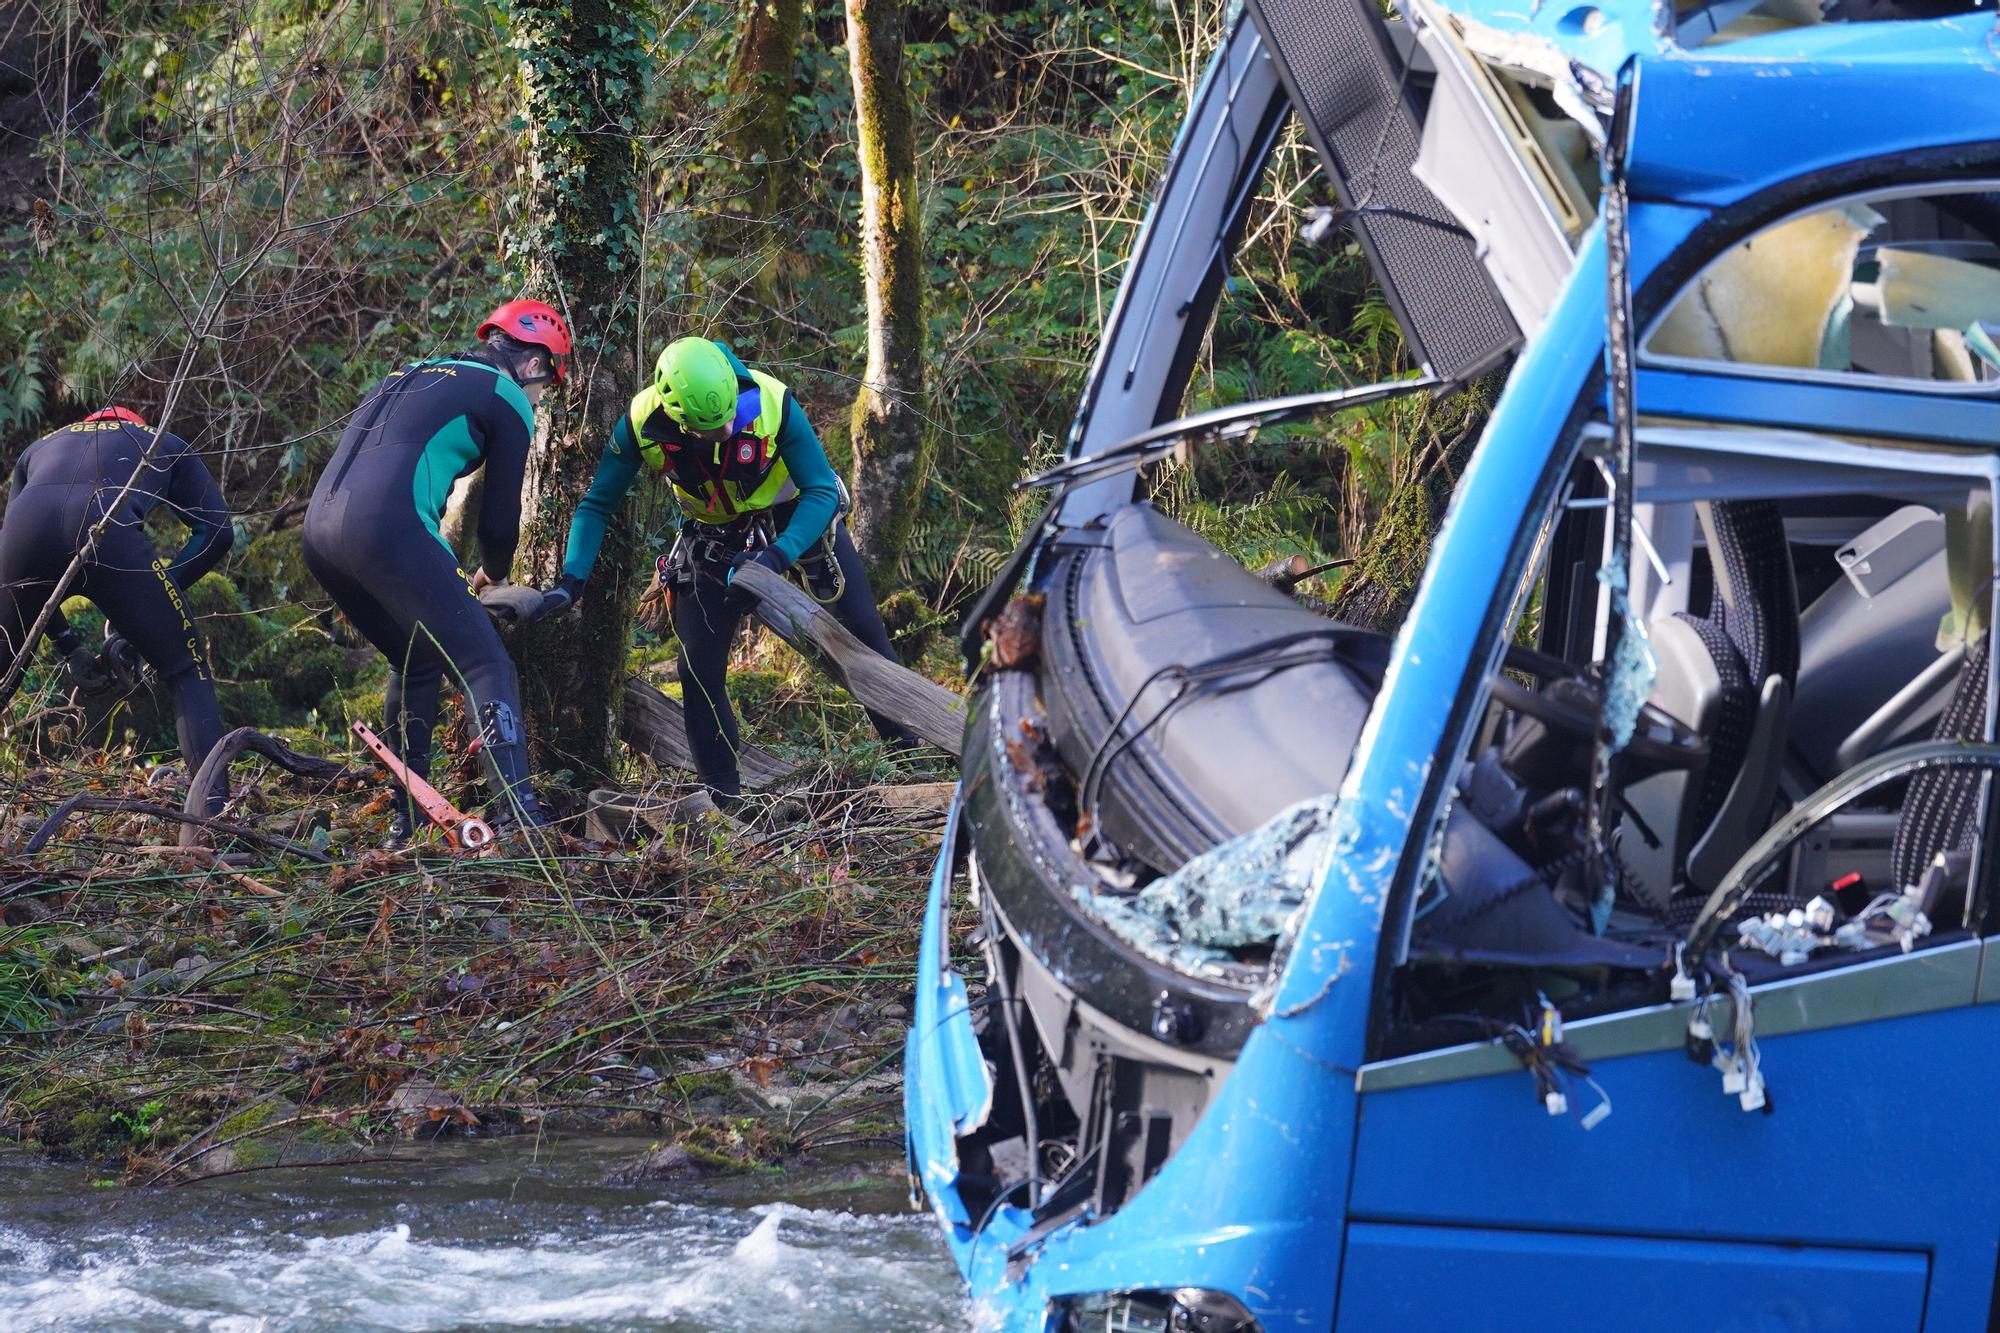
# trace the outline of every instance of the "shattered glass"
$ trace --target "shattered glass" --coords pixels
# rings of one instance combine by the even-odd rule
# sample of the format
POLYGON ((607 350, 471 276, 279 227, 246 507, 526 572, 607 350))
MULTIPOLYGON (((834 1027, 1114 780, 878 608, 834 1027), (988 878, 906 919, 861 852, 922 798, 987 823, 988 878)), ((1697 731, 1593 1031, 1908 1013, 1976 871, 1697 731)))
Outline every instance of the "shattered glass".
POLYGON ((1613 615, 1621 618, 1624 627, 1607 668, 1603 711, 1613 753, 1623 749, 1631 740, 1640 714, 1658 674, 1659 662, 1646 636, 1645 628, 1631 612, 1628 597, 1628 574, 1621 565, 1606 565, 1598 571, 1598 580, 1611 590, 1613 615))
POLYGON ((1071 889, 1087 910, 1145 956, 1187 975, 1243 980, 1261 975, 1266 968, 1239 961, 1235 951, 1268 948, 1289 933, 1300 910, 1325 875, 1333 849, 1332 816, 1337 797, 1328 793, 1293 805, 1262 826, 1219 845, 1128 897, 1110 897, 1078 884, 1071 889))

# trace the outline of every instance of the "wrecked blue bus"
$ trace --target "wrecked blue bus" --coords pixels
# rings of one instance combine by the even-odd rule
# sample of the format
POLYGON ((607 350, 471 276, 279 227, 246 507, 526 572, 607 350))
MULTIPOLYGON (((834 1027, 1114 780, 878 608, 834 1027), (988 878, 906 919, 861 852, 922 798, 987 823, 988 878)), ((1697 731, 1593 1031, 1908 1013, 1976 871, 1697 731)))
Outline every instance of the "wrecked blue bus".
POLYGON ((968 622, 968 652, 997 624, 1010 632, 976 672, 961 784, 930 891, 906 1065, 912 1184, 941 1226, 984 1326, 1026 1330, 1424 1328, 1977 1329, 2000 1311, 2000 1160, 1986 1122, 2000 1098, 1994 791, 1994 488, 2000 477, 2000 60, 1993 14, 1955 5, 1487 1, 1252 0, 1228 25, 1134 249, 1044 514, 968 622), (1142 466, 1192 442, 1219 449, 1259 426, 1505 377, 1398 632, 1386 636, 1328 620, 1145 502, 1142 466), (1177 416, 1271 151, 1291 122, 1303 129, 1339 199, 1315 224, 1362 247, 1421 374, 1177 416), (949 936, 953 912, 977 914, 969 942, 949 936))

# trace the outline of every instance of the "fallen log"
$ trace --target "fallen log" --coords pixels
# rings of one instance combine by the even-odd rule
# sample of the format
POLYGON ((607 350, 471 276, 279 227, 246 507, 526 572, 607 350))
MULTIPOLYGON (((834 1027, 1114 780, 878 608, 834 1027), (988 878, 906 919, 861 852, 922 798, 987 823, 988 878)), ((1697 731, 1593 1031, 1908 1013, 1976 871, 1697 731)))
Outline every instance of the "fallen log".
POLYGON ((942 813, 947 810, 957 788, 957 783, 940 782, 896 785, 888 784, 872 786, 863 790, 859 795, 872 798, 891 810, 942 813))
MULTIPOLYGON (((191 847, 200 829, 212 827, 229 831, 228 826, 206 822, 199 817, 205 814, 206 795, 235 759, 246 750, 262 755, 294 775, 322 781, 334 781, 347 774, 346 766, 338 762, 299 754, 280 741, 253 728, 243 727, 229 732, 218 740, 190 780, 183 807, 184 818, 178 839, 180 847, 191 847)), ((301 845, 281 838, 281 843, 291 847, 301 845)))
MULTIPOLYGON (((628 745, 662 765, 693 771, 695 766, 687 741, 682 704, 635 675, 626 680, 621 734, 628 745)), ((740 779, 745 787, 758 790, 771 788, 790 775, 797 767, 746 741, 737 754, 740 779)))
POLYGON ((173 821, 226 834, 244 840, 259 843, 324 865, 332 860, 327 854, 307 845, 240 824, 193 814, 162 805, 115 797, 76 795, 61 802, 19 850, 19 855, 32 855, 42 850, 72 815, 79 812, 113 812, 134 814, 173 821))
POLYGON ((737 569, 734 584, 759 598, 754 614, 791 646, 825 666, 856 699, 875 712, 897 719, 925 740, 955 756, 961 753, 966 704, 959 695, 904 667, 888 661, 863 644, 829 612, 781 575, 753 563, 737 569))

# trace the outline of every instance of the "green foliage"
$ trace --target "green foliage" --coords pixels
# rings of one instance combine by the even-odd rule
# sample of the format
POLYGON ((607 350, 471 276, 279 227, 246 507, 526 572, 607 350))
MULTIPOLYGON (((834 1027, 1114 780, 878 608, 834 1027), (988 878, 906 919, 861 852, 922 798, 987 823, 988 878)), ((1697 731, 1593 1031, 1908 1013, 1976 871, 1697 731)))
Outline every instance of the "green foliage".
POLYGON ((505 57, 495 31, 468 5, 448 24, 431 5, 395 0, 387 9, 277 0, 162 6, 117 0, 104 7, 98 118, 61 145, 53 193, 30 222, 0 223, 0 245, 13 259, 0 274, 0 317, 36 339, 0 363, 0 446, 87 405, 115 398, 157 413, 189 343, 212 349, 187 361, 170 429, 228 451, 230 498, 246 508, 309 470, 362 389, 398 361, 463 338, 474 312, 492 301, 485 277, 492 254, 479 240, 498 214, 505 166, 494 88, 505 57))
MULTIPOLYGON (((594 256, 616 280, 603 293, 551 292, 605 306, 576 329, 584 345, 647 365, 660 343, 687 332, 719 336, 793 385, 837 465, 848 470, 847 411, 866 358, 853 109, 841 8, 808 10, 790 85, 790 187, 769 216, 750 219, 780 243, 716 245, 718 218, 742 227, 743 164, 726 160, 737 0, 656 6, 624 0, 394 0, 364 8, 298 0, 105 1, 97 115, 67 142, 41 219, 0 222, 0 327, 22 331, 0 349, 0 467, 29 436, 112 396, 156 412, 184 347, 196 345, 169 424, 205 448, 241 518, 230 595, 201 606, 230 722, 331 727, 379 712, 379 663, 357 680, 341 647, 359 642, 318 600, 293 523, 270 533, 267 516, 303 501, 362 393, 397 362, 462 346, 478 316, 518 280, 594 256), (591 193, 586 168, 616 159, 636 166, 637 189, 591 193)), ((918 191, 925 244, 927 452, 934 462, 894 580, 927 604, 904 628, 915 656, 999 568, 1043 502, 1010 487, 1060 454, 1096 340, 1191 92, 1221 30, 1221 5, 1163 9, 1151 0, 911 2, 903 8, 905 75, 918 114, 918 191)), ((1296 552, 1316 560, 1372 554, 1351 584, 1379 577, 1401 586, 1426 541, 1468 412, 1399 401, 1214 450, 1152 479, 1163 507, 1253 564, 1296 552), (1371 540, 1388 512, 1398 540, 1371 540)), ((1328 194, 1309 145, 1292 129, 1282 141, 1221 298, 1184 410, 1410 373, 1406 349, 1352 239, 1309 248, 1298 225, 1328 194)), ((587 461, 596 440, 571 420, 556 406, 556 442, 587 461)), ((661 501, 635 496, 631 515, 657 538, 661 501)), ((560 544, 561 512, 529 543, 560 544)))
POLYGON ((295 526, 260 536, 238 551, 231 563, 231 569, 244 593, 260 607, 281 607, 300 596, 318 598, 321 594, 304 563, 301 528, 295 526))
POLYGON ((36 1027, 54 1011, 59 996, 49 994, 47 978, 52 968, 48 953, 54 942, 54 933, 46 926, 30 926, 0 929, 0 1030, 19 1031, 36 1027))
POLYGON ((44 407, 45 389, 42 379, 44 367, 41 355, 43 332, 31 326, 22 332, 10 358, 0 365, 0 440, 39 419, 44 407))
POLYGON ((112 1123, 122 1129, 135 1141, 141 1141, 151 1138, 159 1126, 162 1115, 168 1109, 165 1099, 154 1098, 130 1111, 120 1111, 111 1115, 112 1123))
POLYGON ((186 605, 205 638, 211 664, 219 670, 233 671, 244 665, 269 633, 269 627, 251 611, 235 584, 221 573, 209 573, 186 592, 186 605))

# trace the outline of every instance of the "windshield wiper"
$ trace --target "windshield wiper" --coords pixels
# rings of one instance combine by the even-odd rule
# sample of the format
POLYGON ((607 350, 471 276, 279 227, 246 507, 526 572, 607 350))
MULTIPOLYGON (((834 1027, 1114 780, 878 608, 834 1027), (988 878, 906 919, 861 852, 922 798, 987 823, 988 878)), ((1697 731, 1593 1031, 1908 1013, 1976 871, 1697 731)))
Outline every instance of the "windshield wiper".
POLYGON ((1082 484, 1154 461, 1197 441, 1236 439, 1264 427, 1441 388, 1446 382, 1435 376, 1413 378, 1234 405, 1166 422, 1100 452, 1067 461, 1015 484, 1016 491, 1082 484))

